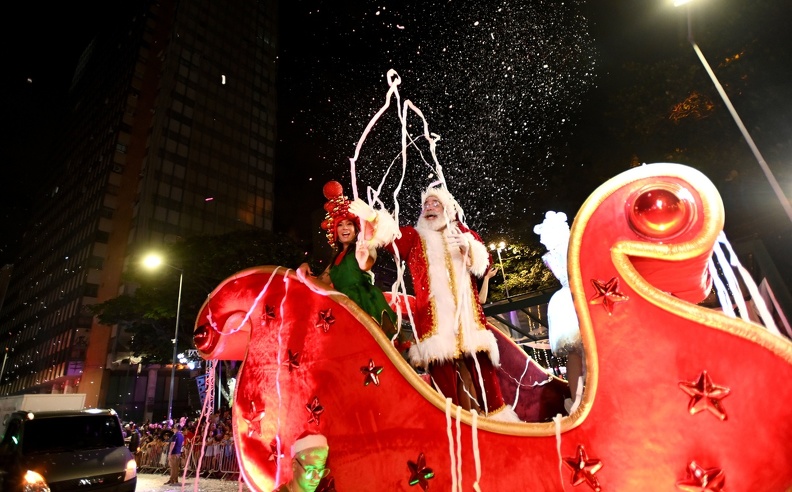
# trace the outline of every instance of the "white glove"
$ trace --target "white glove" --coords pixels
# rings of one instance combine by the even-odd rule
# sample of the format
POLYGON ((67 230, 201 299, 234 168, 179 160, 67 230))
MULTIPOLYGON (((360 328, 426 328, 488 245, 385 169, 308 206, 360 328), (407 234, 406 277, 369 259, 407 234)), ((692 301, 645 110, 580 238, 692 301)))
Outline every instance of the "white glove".
POLYGON ((359 198, 358 198, 351 202, 348 208, 350 212, 354 214, 363 220, 371 222, 376 219, 377 215, 374 209, 366 203, 359 198))
POLYGON ((464 257, 466 255, 469 249, 469 245, 468 240, 461 232, 455 231, 457 232, 449 232, 447 235, 447 240, 449 247, 459 247, 460 251, 464 257))

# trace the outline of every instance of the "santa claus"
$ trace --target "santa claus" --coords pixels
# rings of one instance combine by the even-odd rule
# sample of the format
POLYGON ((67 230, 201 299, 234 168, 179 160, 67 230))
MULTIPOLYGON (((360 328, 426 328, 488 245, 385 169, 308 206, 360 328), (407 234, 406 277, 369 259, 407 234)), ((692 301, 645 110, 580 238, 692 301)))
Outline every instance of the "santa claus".
POLYGON ((458 386, 462 380, 460 370, 469 372, 475 389, 475 404, 488 417, 505 421, 520 421, 512 408, 504 403, 495 370, 499 363, 499 354, 495 336, 486 328, 486 319, 479 303, 475 277, 482 277, 491 263, 488 251, 478 235, 459 221, 463 213, 458 203, 445 186, 431 186, 421 195, 422 211, 416 226, 398 226, 392 216, 384 210, 376 211, 359 198, 350 205, 350 210, 368 223, 367 238, 375 247, 383 246, 393 254, 397 263, 405 262, 410 271, 414 287, 415 301, 413 316, 416 342, 409 350, 409 359, 414 366, 424 368, 429 374, 435 387, 455 404, 460 404, 458 386))

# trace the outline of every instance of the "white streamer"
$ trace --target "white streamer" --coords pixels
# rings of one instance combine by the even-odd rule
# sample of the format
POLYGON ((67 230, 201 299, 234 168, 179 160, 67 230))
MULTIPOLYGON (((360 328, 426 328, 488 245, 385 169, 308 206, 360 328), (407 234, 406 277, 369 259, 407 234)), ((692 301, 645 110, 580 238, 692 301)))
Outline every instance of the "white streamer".
POLYGON ((458 488, 456 470, 456 457, 454 451, 454 447, 451 416, 451 407, 452 403, 451 398, 446 398, 446 408, 445 408, 447 432, 448 445, 450 460, 450 474, 452 478, 452 487, 451 492, 457 492, 458 488))
POLYGON ((457 447, 456 451, 457 455, 457 464, 458 486, 460 491, 464 490, 463 489, 462 458, 462 447, 461 424, 461 413, 462 409, 460 406, 456 406, 456 433, 457 447))
POLYGON ((479 483, 481 476, 481 462, 479 450, 477 428, 478 414, 475 409, 471 410, 472 418, 472 447, 473 449, 476 478, 473 487, 476 492, 482 492, 479 483))
POLYGON ((559 413, 552 419, 555 424, 556 442, 556 447, 558 459, 558 464, 559 476, 562 488, 562 490, 565 490, 565 483, 563 475, 563 458, 561 454, 561 423, 562 415, 559 413))

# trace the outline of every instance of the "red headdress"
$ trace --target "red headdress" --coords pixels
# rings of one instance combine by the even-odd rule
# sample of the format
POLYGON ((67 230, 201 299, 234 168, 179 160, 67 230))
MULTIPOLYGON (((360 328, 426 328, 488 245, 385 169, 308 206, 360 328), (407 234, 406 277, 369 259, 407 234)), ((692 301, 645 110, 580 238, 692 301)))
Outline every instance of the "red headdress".
POLYGON ((349 220, 355 223, 359 230, 360 226, 358 217, 349 211, 350 200, 343 194, 343 187, 338 181, 328 181, 323 188, 323 193, 327 201, 324 206, 326 213, 325 219, 320 226, 326 231, 326 237, 331 245, 335 244, 337 237, 337 224, 342 220, 349 220))

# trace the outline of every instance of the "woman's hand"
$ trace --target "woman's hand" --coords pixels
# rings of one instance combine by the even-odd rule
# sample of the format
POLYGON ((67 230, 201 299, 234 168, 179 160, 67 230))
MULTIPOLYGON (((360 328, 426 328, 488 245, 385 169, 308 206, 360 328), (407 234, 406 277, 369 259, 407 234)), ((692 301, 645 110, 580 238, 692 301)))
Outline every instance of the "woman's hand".
POLYGON ((296 270, 296 274, 299 279, 303 282, 305 282, 305 279, 312 274, 310 267, 308 263, 302 263, 296 270))
POLYGON ((496 275, 498 271, 498 267, 490 267, 486 273, 485 272, 484 279, 490 280, 488 279, 490 279, 496 275))
POLYGON ((376 252, 370 249, 368 241, 362 240, 359 239, 356 244, 355 257, 361 270, 366 271, 370 270, 376 260, 376 252))

